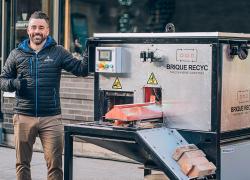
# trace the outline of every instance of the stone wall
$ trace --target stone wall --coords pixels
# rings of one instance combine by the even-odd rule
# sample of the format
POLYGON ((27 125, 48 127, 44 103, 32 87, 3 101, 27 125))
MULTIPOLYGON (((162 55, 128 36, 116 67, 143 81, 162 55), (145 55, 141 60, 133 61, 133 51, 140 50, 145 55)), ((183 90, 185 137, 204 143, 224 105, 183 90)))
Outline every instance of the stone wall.
POLYGON ((15 102, 15 99, 10 97, 6 97, 8 98, 3 98, 2 110, 3 116, 3 126, 4 132, 9 133, 13 133, 13 124, 12 126, 13 120, 12 121, 13 111, 13 106, 15 102))
POLYGON ((82 121, 92 121, 94 120, 93 113, 93 106, 94 108, 93 101, 94 94, 93 90, 94 86, 93 81, 94 80, 92 76, 87 77, 85 78, 77 77, 70 75, 63 75, 61 81, 61 87, 60 92, 61 98, 62 116, 65 124, 66 123, 76 123, 82 121))

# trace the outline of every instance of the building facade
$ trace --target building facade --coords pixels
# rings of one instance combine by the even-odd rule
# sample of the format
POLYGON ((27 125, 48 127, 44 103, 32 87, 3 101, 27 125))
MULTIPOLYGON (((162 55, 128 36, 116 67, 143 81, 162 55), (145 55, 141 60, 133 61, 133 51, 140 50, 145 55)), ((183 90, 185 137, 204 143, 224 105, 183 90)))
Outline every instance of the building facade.
MULTIPOLYGON (((0 0, 0 12, 2 16, 0 20, 1 34, 0 52, 1 66, 3 66, 10 51, 16 47, 19 43, 27 37, 26 29, 30 15, 37 10, 45 11, 50 17, 50 26, 51 34, 57 42, 73 53, 74 56, 79 57, 84 49, 87 38, 93 36, 94 33, 117 32, 164 32, 166 23, 172 22, 175 26, 177 32, 209 32, 214 31, 233 32, 250 33, 250 24, 247 22, 250 17, 250 1, 246 0, 240 0, 236 1, 232 0, 215 0, 205 1, 191 0, 187 1, 183 0, 52 0, 0 0)), ((78 78, 63 71, 61 85, 61 98, 63 119, 64 123, 75 123, 83 121, 94 121, 93 108, 93 76, 89 76, 85 78, 78 78)), ((13 105, 15 102, 14 93, 1 93, 1 108, 3 123, 3 127, 5 134, 13 134, 12 120, 13 112, 13 105)))

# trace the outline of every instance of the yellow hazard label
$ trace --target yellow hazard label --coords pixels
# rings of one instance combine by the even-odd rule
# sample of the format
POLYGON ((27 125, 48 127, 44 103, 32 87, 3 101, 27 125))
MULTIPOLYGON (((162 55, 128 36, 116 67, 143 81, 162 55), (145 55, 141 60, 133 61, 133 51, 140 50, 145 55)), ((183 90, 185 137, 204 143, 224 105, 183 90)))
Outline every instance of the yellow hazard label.
POLYGON ((151 73, 149 78, 147 82, 147 84, 153 85, 157 85, 158 83, 156 78, 155 77, 154 73, 151 73))
POLYGON ((118 77, 117 76, 112 86, 112 89, 122 89, 122 86, 118 77))

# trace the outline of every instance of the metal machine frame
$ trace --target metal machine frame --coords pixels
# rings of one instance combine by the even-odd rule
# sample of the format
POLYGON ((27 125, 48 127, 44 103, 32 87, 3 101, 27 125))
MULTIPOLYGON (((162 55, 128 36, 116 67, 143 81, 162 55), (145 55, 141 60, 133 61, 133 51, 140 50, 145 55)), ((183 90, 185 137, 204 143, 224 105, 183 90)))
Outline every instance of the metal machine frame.
MULTIPOLYGON (((88 48, 91 55, 89 60, 90 62, 90 71, 93 72, 95 77, 94 92, 94 114, 96 122, 98 122, 101 116, 99 111, 100 107, 99 81, 99 77, 98 73, 94 73, 95 55, 95 48, 100 44, 110 44, 115 43, 123 44, 127 43, 131 44, 135 43, 148 44, 187 44, 191 43, 200 44, 212 44, 212 68, 211 101, 211 131, 196 131, 181 129, 176 130, 190 143, 195 144, 204 151, 208 159, 212 161, 217 167, 216 174, 216 179, 220 179, 221 174, 221 146, 250 139, 250 128, 221 132, 221 121, 222 77, 223 66, 222 61, 222 44, 228 44, 231 46, 244 44, 244 43, 248 44, 250 39, 249 35, 229 33, 205 33, 207 37, 200 33, 193 34, 191 33, 192 38, 190 38, 190 33, 179 33, 177 37, 175 33, 166 35, 166 33, 159 33, 157 37, 150 36, 146 38, 144 38, 146 34, 137 34, 131 39, 131 34, 127 35, 121 34, 117 34, 100 34, 89 40, 89 44, 88 48)), ((121 142, 127 144, 132 144, 136 147, 135 156, 132 157, 130 153, 122 152, 117 152, 123 155, 130 157, 140 162, 145 163, 147 159, 147 156, 142 156, 141 159, 137 157, 140 153, 141 149, 152 156, 157 164, 158 168, 162 170, 172 179, 179 179, 170 171, 165 166, 161 166, 160 160, 140 138, 138 138, 137 132, 141 129, 118 129, 111 127, 106 127, 97 123, 97 124, 88 125, 90 124, 68 125, 65 126, 65 165, 64 169, 65 173, 65 179, 72 180, 72 156, 73 136, 81 136, 85 139, 92 139, 101 138, 98 140, 106 141, 107 139, 121 142)), ((100 144, 100 141, 96 142, 91 140, 93 143, 100 144)), ((102 148, 106 146, 101 143, 102 148)))

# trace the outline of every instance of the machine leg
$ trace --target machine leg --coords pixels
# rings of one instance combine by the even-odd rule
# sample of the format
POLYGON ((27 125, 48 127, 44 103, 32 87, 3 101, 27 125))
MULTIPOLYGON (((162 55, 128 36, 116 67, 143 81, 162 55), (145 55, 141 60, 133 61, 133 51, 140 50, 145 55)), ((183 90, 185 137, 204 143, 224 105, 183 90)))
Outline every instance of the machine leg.
POLYGON ((65 143, 64 148, 65 146, 64 153, 64 180, 72 180, 73 178, 73 170, 72 172, 73 168, 73 137, 70 132, 65 132, 64 137, 65 143))
POLYGON ((144 171, 144 176, 150 175, 151 173, 151 169, 149 169, 145 168, 144 171))

